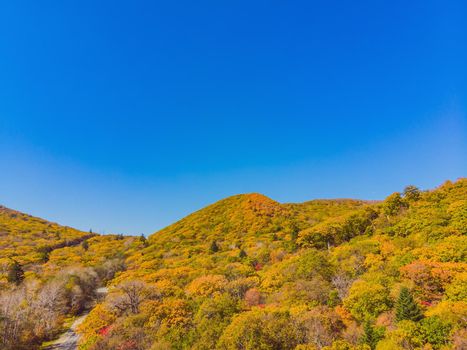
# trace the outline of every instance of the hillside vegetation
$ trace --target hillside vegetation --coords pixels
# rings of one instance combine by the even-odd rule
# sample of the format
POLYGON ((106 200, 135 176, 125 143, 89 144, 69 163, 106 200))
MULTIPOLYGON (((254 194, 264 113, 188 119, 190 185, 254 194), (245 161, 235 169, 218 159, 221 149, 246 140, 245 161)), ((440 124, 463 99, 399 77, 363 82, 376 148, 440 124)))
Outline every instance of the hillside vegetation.
POLYGON ((109 297, 95 307, 80 329, 82 336, 81 349, 340 349, 466 349, 467 291, 466 259, 467 255, 467 180, 461 179, 454 183, 448 182, 435 190, 423 192, 410 185, 403 193, 394 193, 380 203, 350 200, 321 200, 298 204, 281 204, 259 194, 238 195, 225 199, 205 208, 150 236, 143 249, 132 252, 126 260, 127 268, 112 279, 109 297))
POLYGON ((248 194, 229 197, 194 213, 147 238, 116 235, 94 236, 28 216, 5 209, 6 219, 2 220, 4 268, 0 285, 0 349, 36 349, 43 340, 53 339, 66 319, 92 306, 91 312, 79 328, 81 350, 154 350, 158 349, 287 350, 323 349, 328 350, 467 349, 467 179, 460 179, 430 191, 421 191, 411 185, 379 202, 346 199, 332 200, 316 200, 299 204, 282 204, 260 194, 248 194), (109 286, 109 293, 103 301, 95 297, 95 287, 109 286), (46 256, 38 255, 44 245, 48 247, 46 256))
POLYGON ((111 235, 101 236, 67 227, 9 209, 0 206, 0 350, 26 350, 37 349, 43 341, 53 339, 62 329, 64 322, 71 319, 93 305, 97 297, 96 288, 103 285, 114 277, 116 272, 124 269, 126 256, 143 245, 140 238, 111 235))
POLYGON ((13 258, 23 264, 39 262, 45 259, 47 253, 56 248, 65 246, 78 244, 85 239, 93 236, 93 234, 84 232, 68 227, 59 225, 42 219, 0 206, 0 262, 8 258, 13 258))

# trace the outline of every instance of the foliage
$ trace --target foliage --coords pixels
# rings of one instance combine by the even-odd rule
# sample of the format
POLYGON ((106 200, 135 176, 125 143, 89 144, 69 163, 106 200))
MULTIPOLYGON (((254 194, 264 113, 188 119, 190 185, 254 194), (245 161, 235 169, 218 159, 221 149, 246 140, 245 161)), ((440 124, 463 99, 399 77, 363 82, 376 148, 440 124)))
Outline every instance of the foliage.
POLYGON ((24 275, 24 271, 22 267, 17 261, 13 260, 9 267, 7 276, 7 280, 9 283, 13 283, 17 285, 18 285, 23 281, 25 277, 24 275))
POLYGON ((419 307, 413 298, 412 294, 407 287, 402 287, 398 298, 396 304, 396 320, 399 321, 405 320, 418 321, 424 317, 419 307))
POLYGON ((357 320, 364 321, 377 316, 381 313, 390 309, 391 305, 391 300, 387 288, 378 283, 370 283, 363 280, 359 280, 354 283, 350 289, 349 294, 345 300, 344 298, 344 305, 357 320))
POLYGON ((364 333, 361 339, 362 343, 367 345, 371 348, 370 349, 374 350, 379 341, 384 337, 384 328, 380 327, 376 327, 372 325, 370 321, 365 321, 363 328, 364 328, 364 333))
POLYGON ((225 330, 220 340, 219 349, 233 350, 240 349, 250 350, 283 349, 293 349, 301 342, 300 334, 292 321, 290 314, 287 311, 254 309, 240 314, 234 318, 232 322, 225 330))
POLYGON ((6 210, 0 215, 0 244, 5 244, 0 257, 0 330, 1 348, 36 349, 40 341, 56 334, 66 316, 78 314, 88 305, 95 305, 79 329, 81 350, 139 349, 327 349, 378 350, 397 349, 445 349, 465 346, 467 244, 466 221, 467 179, 460 179, 430 191, 421 191, 409 185, 402 194, 396 192, 381 202, 346 200, 319 200, 296 204, 281 204, 259 194, 237 195, 217 202, 146 238, 82 233, 21 214, 6 210), (17 285, 7 281, 12 259, 16 259, 24 271, 24 280, 17 285), (106 284, 110 293, 103 299, 96 296, 95 288, 106 284), (28 226, 32 229, 14 238, 11 233, 19 233, 28 226), (37 323, 39 311, 48 322, 37 323), (44 225, 52 231, 43 232, 44 225))

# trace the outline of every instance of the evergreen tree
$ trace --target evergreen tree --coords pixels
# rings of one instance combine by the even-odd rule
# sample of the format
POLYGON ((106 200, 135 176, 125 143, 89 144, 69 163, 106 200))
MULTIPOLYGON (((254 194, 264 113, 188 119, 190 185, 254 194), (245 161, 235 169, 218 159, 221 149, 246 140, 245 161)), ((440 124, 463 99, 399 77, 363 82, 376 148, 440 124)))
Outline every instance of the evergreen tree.
POLYGON ((370 321, 366 321, 363 326, 364 334, 362 335, 361 342, 367 345, 373 350, 377 347, 376 346, 380 340, 384 337, 384 328, 378 327, 374 327, 371 323, 370 321))
POLYGON ((239 258, 240 258, 242 259, 247 257, 247 254, 246 253, 242 248, 239 253, 239 258))
POLYGON ((10 264, 8 272, 7 279, 9 283, 14 283, 18 286, 24 279, 24 271, 22 267, 17 261, 13 260, 13 264, 10 264))
POLYGON ((211 243, 210 250, 210 251, 214 253, 219 251, 219 248, 215 240, 211 243))
POLYGON ((396 303, 396 320, 399 321, 405 320, 418 321, 422 319, 423 315, 418 305, 415 301, 411 293, 407 287, 402 287, 398 299, 396 303))
POLYGON ((143 244, 146 248, 148 246, 148 242, 146 236, 145 238, 144 234, 141 234, 140 239, 140 240, 143 244))

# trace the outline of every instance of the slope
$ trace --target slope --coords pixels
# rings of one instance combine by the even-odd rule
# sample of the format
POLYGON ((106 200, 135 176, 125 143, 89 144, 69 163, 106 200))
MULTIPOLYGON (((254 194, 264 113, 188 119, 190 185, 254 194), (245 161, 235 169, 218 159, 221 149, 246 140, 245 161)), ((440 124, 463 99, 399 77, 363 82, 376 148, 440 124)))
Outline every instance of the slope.
POLYGON ((133 252, 126 260, 127 268, 112 281, 108 298, 94 309, 79 330, 83 335, 82 349, 113 349, 119 346, 138 349, 363 349, 373 348, 384 349, 462 347, 465 332, 467 244, 467 179, 461 179, 456 182, 447 182, 433 191, 421 191, 413 187, 407 187, 403 194, 396 192, 380 203, 350 200, 320 200, 297 204, 281 204, 259 194, 238 195, 217 202, 152 235, 144 248, 133 252), (396 315, 409 315, 407 319, 396 319, 396 315))
POLYGON ((93 236, 94 234, 77 230, 70 227, 64 226, 39 218, 0 206, 0 259, 13 258, 24 264, 41 262, 51 250, 66 246, 76 245, 82 241, 93 236))

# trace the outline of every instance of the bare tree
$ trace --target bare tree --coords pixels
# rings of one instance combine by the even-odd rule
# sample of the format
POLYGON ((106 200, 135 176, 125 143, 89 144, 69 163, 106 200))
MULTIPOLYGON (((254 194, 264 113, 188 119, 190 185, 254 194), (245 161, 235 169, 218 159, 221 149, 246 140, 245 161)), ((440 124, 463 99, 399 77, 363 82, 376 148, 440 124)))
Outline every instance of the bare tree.
POLYGON ((144 282, 136 280, 132 280, 130 281, 125 281, 117 286, 111 296, 109 301, 110 305, 122 313, 126 313, 129 312, 135 314, 139 313, 139 308, 142 302, 151 299, 160 299, 160 294, 154 287, 150 286, 144 282))
POLYGON ((337 274, 332 277, 331 281, 333 285, 336 289, 339 297, 342 301, 347 295, 348 291, 350 287, 354 281, 351 277, 346 274, 341 272, 337 274))

